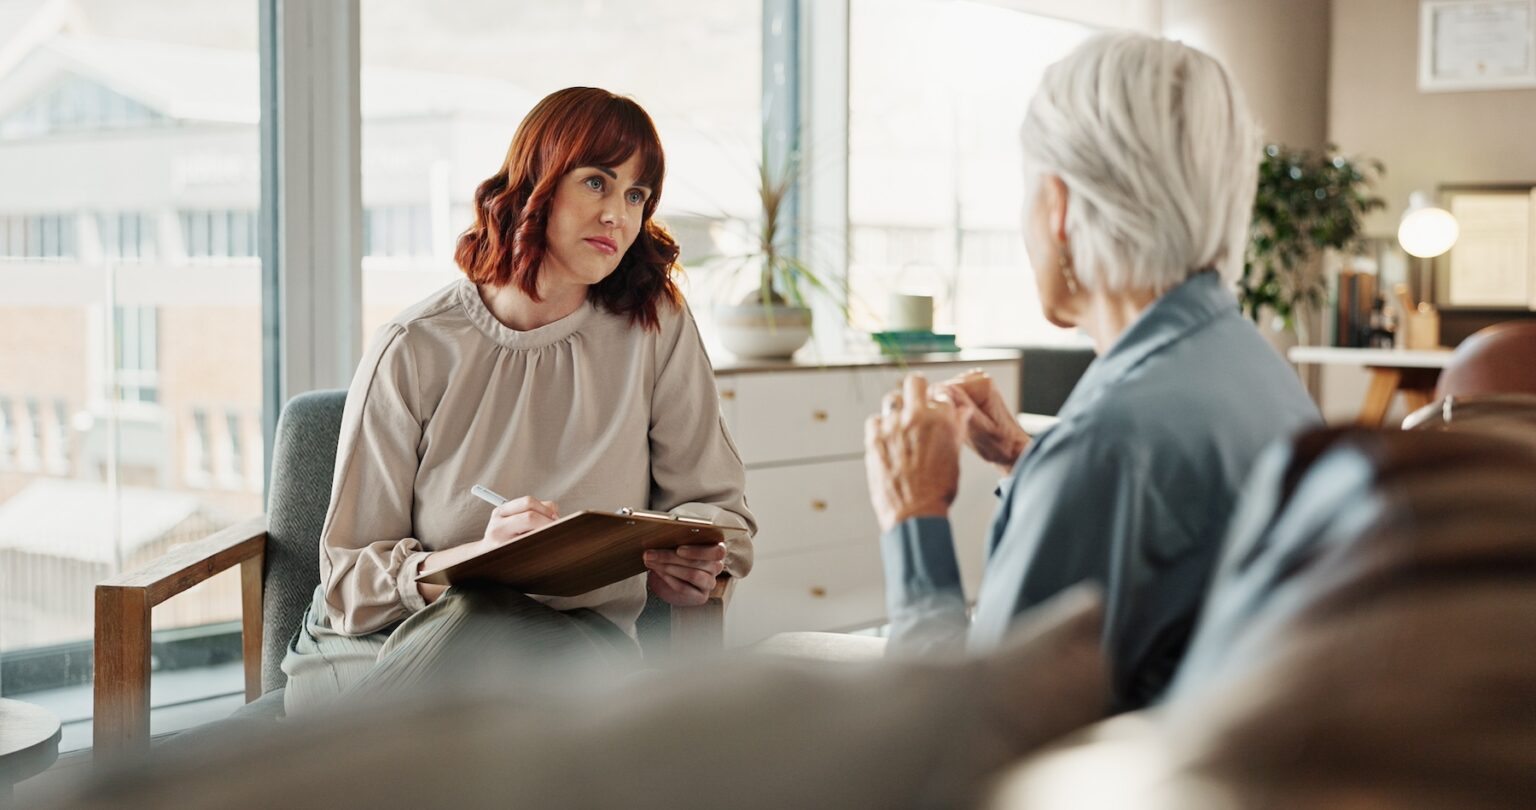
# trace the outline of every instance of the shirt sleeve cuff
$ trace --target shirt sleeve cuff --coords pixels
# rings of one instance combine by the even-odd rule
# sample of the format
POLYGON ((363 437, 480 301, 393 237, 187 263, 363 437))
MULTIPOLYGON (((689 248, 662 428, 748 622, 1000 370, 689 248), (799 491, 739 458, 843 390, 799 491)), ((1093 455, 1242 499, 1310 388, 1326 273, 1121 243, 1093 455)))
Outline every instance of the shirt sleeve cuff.
POLYGON ((419 590, 415 580, 421 565, 430 552, 421 551, 410 554, 401 565, 397 577, 396 583, 401 603, 408 614, 413 614, 425 608, 426 603, 419 590))
POLYGON ((905 521, 882 534, 881 545, 888 593, 892 609, 937 593, 949 594, 961 591, 962 587, 950 524, 948 517, 915 517, 905 521))

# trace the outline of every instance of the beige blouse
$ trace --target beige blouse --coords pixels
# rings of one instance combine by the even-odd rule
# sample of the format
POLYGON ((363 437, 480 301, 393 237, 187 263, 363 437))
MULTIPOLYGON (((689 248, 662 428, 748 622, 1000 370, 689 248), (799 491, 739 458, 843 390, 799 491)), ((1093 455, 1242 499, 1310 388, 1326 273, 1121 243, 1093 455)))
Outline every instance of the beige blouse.
MULTIPOLYGON (((413 579, 427 553, 480 539, 493 508, 469 492, 478 483, 510 499, 525 495, 556 501, 562 515, 585 509, 644 508, 706 518, 756 531, 744 497, 745 468, 722 420, 712 369, 689 309, 660 305, 660 332, 648 331, 591 303, 555 323, 522 333, 503 326, 485 307, 473 283, 461 279, 403 312, 381 328, 356 373, 346 400, 329 509, 321 537, 320 571, 328 624, 339 632, 358 636, 379 630, 425 607, 413 579)), ((644 574, 573 598, 536 597, 556 609, 590 608, 632 635, 647 594, 644 574)), ((745 576, 752 564, 752 541, 744 537, 728 544, 727 571, 745 576)))

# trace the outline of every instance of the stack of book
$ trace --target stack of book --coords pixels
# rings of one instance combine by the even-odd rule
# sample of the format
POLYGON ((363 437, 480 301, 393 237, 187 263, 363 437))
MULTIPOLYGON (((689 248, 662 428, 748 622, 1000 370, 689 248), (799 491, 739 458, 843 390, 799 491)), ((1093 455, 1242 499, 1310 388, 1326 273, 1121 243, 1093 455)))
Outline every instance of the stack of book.
POLYGON ((1334 345, 1342 347, 1370 347, 1373 342, 1373 325, 1371 321, 1373 306, 1378 296, 1376 274, 1345 269, 1339 273, 1335 315, 1334 345))
POLYGON ((871 337, 876 343, 883 355, 902 355, 932 353, 950 353, 959 352, 954 334, 940 334, 930 331, 906 330, 904 331, 888 331, 872 333, 871 337))

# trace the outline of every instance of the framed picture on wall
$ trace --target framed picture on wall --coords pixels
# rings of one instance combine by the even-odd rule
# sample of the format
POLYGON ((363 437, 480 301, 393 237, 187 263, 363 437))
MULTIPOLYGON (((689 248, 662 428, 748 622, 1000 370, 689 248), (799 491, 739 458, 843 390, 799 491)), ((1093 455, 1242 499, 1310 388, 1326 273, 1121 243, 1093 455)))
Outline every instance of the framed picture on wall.
POLYGON ((1420 0, 1419 90, 1426 92, 1447 92, 1528 88, 1536 87, 1536 0, 1420 0))
POLYGON ((1434 260, 1438 303, 1443 307, 1501 310, 1536 310, 1536 187, 1531 184, 1441 186, 1440 200, 1457 220, 1460 232, 1452 249, 1434 260))

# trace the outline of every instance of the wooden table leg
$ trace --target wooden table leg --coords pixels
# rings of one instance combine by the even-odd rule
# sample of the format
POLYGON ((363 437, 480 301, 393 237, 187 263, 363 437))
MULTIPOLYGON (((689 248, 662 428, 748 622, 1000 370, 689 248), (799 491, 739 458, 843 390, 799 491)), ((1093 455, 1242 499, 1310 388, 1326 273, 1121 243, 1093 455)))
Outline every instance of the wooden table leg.
POLYGON ((1401 378, 1401 371, 1393 368, 1371 367, 1370 385, 1356 423, 1362 426, 1373 427, 1381 425, 1389 408, 1393 395, 1397 392, 1401 378))
POLYGON ((1403 396, 1408 413, 1412 413, 1429 404, 1433 399, 1433 390, 1428 390, 1413 388, 1404 388, 1401 392, 1403 396))

